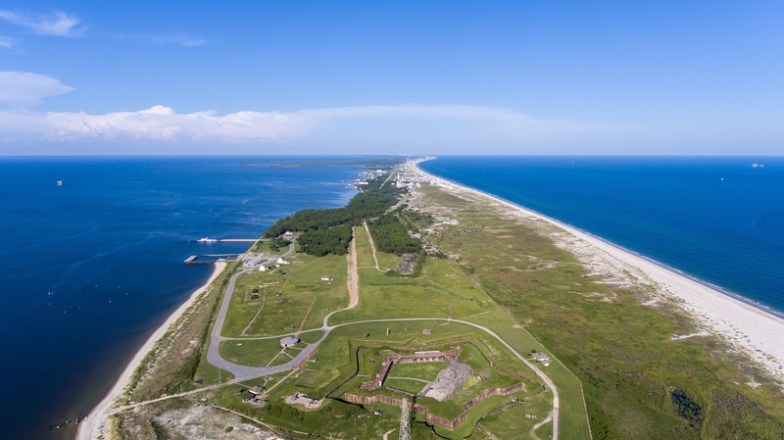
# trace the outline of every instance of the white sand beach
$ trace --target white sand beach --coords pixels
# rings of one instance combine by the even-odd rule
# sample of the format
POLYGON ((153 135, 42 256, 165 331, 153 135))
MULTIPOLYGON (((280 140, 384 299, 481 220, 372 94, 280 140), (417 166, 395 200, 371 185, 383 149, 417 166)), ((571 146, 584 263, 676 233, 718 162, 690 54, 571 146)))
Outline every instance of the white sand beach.
POLYGON ((115 401, 125 390, 134 372, 154 346, 157 340, 163 336, 171 325, 175 323, 194 302, 221 273, 228 265, 224 262, 219 262, 214 265, 214 269, 209 279, 200 287, 191 294, 188 300, 172 313, 167 319, 146 341, 133 357, 115 384, 106 396, 90 413, 80 424, 76 438, 80 440, 89 440, 101 438, 106 429, 107 416, 115 401))
MULTIPOLYGON (((637 283, 652 287, 656 295, 662 300, 671 300, 693 316, 701 331, 690 335, 672 335, 671 340, 675 341, 703 336, 706 332, 717 335, 758 362, 780 386, 784 387, 784 319, 755 306, 735 298, 708 285, 576 228, 491 195, 429 174, 416 166, 417 162, 413 161, 406 166, 406 172, 418 173, 420 178, 442 187, 463 198, 479 197, 494 201, 510 215, 536 222, 544 222, 551 226, 549 234, 559 246, 573 253, 591 272, 622 283, 637 283)), ((758 385, 756 378, 749 377, 750 386, 758 385)), ((652 305, 660 299, 654 298, 645 305, 652 305)))

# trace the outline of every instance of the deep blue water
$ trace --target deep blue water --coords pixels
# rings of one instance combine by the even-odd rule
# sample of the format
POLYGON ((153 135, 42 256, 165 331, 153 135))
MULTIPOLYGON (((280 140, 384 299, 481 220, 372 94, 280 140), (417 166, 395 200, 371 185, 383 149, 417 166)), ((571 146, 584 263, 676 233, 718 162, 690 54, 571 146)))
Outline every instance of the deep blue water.
POLYGON ((487 192, 567 223, 733 293, 778 311, 784 311, 784 157, 445 157, 422 163, 422 169, 444 178, 487 192))
POLYGON ((213 269, 209 266, 185 266, 182 261, 192 254, 241 252, 250 245, 201 245, 188 241, 207 236, 214 238, 257 238, 273 221, 300 209, 343 206, 355 193, 346 185, 362 170, 350 165, 293 167, 247 166, 249 161, 254 163, 323 161, 328 158, 275 158, 0 158, 0 287, 0 372, 0 437, 11 439, 48 439, 74 435, 72 428, 50 431, 47 426, 86 415, 111 387, 125 365, 149 334, 205 280, 213 269))

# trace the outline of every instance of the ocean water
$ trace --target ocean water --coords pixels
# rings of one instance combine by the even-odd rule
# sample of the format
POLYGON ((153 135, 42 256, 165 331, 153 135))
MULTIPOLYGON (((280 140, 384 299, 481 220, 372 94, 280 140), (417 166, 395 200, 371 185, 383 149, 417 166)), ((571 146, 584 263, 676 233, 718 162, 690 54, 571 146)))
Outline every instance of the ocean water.
POLYGON ((784 312, 784 157, 442 157, 420 164, 423 169, 433 174, 483 191, 557 219, 673 268, 778 313, 784 312))
POLYGON ((362 171, 342 158, 336 163, 330 158, 273 158, 0 158, 0 334, 0 378, 0 439, 56 439, 73 437, 74 423, 58 430, 49 427, 84 416, 105 395, 139 346, 212 272, 212 266, 185 266, 182 261, 192 254, 243 252, 250 244, 198 244, 191 241, 200 238, 256 238, 275 220, 300 209, 343 206, 356 193, 346 185, 362 171), (269 166, 285 162, 287 166, 269 166))

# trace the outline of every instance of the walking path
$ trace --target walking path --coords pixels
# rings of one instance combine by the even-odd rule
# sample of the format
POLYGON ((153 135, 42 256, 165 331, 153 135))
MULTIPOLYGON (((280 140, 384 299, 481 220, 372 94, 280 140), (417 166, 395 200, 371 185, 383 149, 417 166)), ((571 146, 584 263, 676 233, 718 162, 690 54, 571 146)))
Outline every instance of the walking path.
POLYGON ((377 271, 384 272, 388 271, 390 269, 380 268, 379 263, 377 258, 376 249, 373 239, 366 221, 363 221, 363 225, 368 238, 372 253, 373 261, 374 259, 375 268, 377 271))

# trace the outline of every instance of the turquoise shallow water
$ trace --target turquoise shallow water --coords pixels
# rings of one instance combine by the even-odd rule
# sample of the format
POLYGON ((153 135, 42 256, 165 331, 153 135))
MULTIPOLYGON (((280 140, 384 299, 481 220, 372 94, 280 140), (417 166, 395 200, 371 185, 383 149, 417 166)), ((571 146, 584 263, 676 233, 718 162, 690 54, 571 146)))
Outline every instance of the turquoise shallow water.
POLYGON ((0 349, 3 353, 0 410, 0 439, 52 439, 73 436, 73 425, 53 431, 48 426, 86 415, 111 387, 129 359, 150 333, 210 275, 211 266, 184 266, 183 261, 191 254, 241 252, 250 245, 201 245, 189 241, 207 236, 214 238, 257 237, 275 220, 300 209, 343 206, 356 192, 347 185, 362 170, 345 162, 350 158, 272 158, 0 158, 0 230, 3 238, 0 253, 0 349), (288 166, 267 166, 282 161, 288 166))
POLYGON ((780 313, 784 310, 784 158, 778 157, 443 157, 420 164, 423 169, 436 175, 489 193, 557 219, 612 242, 780 313))

